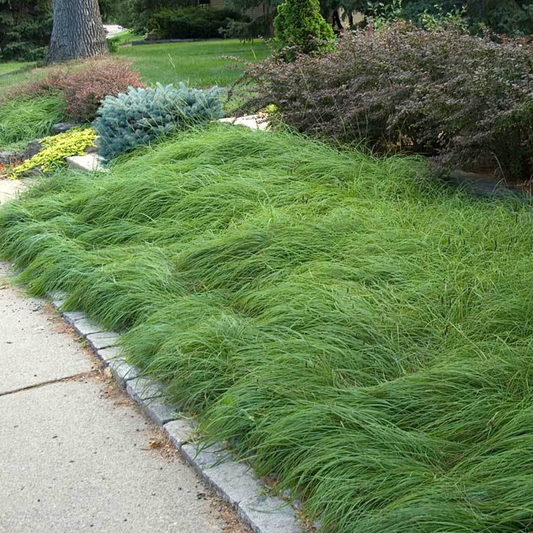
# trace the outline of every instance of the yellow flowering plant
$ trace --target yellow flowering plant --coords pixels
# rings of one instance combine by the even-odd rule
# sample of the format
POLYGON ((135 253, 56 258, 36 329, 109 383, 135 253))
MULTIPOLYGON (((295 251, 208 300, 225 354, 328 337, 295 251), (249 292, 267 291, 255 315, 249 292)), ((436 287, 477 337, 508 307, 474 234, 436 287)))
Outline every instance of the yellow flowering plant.
POLYGON ((96 138, 95 132, 90 128, 74 128, 66 132, 41 139, 40 143, 44 148, 34 156, 13 168, 10 173, 10 178, 15 179, 19 178, 26 172, 35 168, 39 168, 44 172, 48 172, 63 164, 67 157, 84 154, 86 147, 93 146, 96 138))

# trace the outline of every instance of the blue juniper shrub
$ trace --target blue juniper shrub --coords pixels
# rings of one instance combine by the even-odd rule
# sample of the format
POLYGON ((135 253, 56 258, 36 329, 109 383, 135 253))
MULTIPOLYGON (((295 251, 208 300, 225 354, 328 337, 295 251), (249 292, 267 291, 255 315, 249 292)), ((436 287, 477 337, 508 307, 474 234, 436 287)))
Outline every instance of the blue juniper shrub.
POLYGON ((213 119, 220 118, 223 114, 221 101, 222 89, 215 87, 208 90, 201 90, 189 88, 182 84, 177 88, 170 84, 166 86, 158 84, 154 87, 144 88, 129 88, 128 93, 106 97, 99 111, 94 126, 99 138, 98 142, 100 155, 109 160, 137 147, 148 144, 152 141, 169 134, 181 127, 196 125, 213 119))

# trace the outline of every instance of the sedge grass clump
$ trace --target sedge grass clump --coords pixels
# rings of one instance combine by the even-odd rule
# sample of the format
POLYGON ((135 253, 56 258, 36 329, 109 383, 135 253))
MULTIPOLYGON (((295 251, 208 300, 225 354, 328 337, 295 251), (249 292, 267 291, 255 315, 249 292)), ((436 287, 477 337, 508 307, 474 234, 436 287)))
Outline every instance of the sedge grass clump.
POLYGON ((69 293, 65 309, 81 309, 110 328, 128 329, 122 341, 130 361, 167 383, 169 398, 200 419, 205 440, 225 440, 261 474, 276 477, 276 488, 303 500, 306 517, 321 520, 323 530, 333 533, 432 533, 527 532, 532 522, 533 400, 531 354, 533 343, 529 270, 533 257, 533 227, 529 202, 515 200, 479 200, 425 179, 426 164, 413 158, 376 159, 360 151, 338 151, 292 134, 259 132, 217 123, 200 131, 183 133, 115 165, 107 175, 95 176, 61 171, 0 210, 0 249, 22 272, 19 278, 36 294, 58 289, 69 293))
POLYGON ((7 100, 0 103, 0 149, 10 144, 24 142, 28 142, 40 137, 45 136, 49 133, 53 124, 59 122, 64 115, 64 101, 59 95, 54 95, 34 98, 28 98, 7 100))

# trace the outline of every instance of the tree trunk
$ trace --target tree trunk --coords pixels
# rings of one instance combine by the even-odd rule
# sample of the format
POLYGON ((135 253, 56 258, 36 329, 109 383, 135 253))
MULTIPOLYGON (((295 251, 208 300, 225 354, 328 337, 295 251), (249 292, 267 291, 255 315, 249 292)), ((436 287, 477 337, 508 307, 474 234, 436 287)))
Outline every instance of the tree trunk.
POLYGON ((99 8, 98 0, 53 0, 53 28, 49 51, 46 60, 50 62, 58 62, 84 58, 107 54, 108 49, 105 32, 102 22, 99 8))

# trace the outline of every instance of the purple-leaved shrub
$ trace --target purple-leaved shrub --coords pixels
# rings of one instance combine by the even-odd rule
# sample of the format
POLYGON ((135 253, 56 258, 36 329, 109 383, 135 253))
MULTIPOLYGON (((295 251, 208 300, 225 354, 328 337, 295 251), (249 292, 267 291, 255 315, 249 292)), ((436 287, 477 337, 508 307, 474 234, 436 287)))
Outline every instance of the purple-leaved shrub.
POLYGON ((529 179, 533 176, 533 46, 524 40, 508 39, 498 43, 488 37, 475 37, 459 29, 441 27, 431 31, 421 30, 407 23, 397 23, 381 31, 370 29, 342 37, 336 50, 328 54, 314 57, 301 55, 291 64, 278 55, 251 67, 239 83, 253 90, 245 105, 256 109, 272 104, 276 106, 283 121, 300 131, 343 142, 365 141, 374 148, 387 151, 397 149, 430 155, 440 168, 497 169, 504 178, 529 179))

